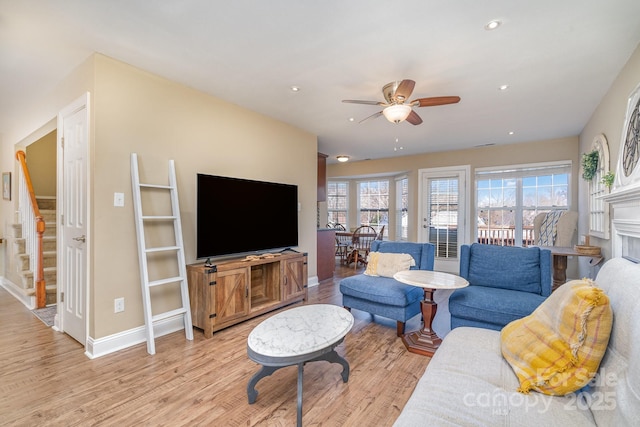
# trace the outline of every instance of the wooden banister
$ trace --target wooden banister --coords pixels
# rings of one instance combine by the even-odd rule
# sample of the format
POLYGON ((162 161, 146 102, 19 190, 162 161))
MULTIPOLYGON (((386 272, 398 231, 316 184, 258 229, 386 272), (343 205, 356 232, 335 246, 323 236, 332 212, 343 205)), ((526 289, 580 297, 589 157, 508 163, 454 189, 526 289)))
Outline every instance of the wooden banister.
POLYGON ((20 164, 25 180, 36 223, 37 245, 37 256, 38 260, 37 264, 38 268, 34 273, 35 279, 34 283, 36 298, 36 308, 42 308, 46 306, 46 284, 44 278, 43 255, 43 236, 46 229, 44 219, 40 213, 32 183, 26 161, 26 153, 20 149, 16 154, 16 158, 20 164))

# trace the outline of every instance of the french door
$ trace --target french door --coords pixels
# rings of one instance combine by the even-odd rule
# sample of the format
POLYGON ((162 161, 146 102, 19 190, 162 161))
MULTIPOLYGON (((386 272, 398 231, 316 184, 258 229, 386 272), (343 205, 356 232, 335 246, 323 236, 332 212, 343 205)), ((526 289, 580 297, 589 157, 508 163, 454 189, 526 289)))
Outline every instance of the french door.
POLYGON ((468 230, 472 227, 468 226, 466 218, 468 210, 470 190, 467 177, 471 174, 469 166, 450 167, 421 169, 419 173, 419 221, 418 242, 430 242, 435 245, 435 270, 449 272, 458 274, 459 268, 459 249, 461 245, 469 241, 468 230))

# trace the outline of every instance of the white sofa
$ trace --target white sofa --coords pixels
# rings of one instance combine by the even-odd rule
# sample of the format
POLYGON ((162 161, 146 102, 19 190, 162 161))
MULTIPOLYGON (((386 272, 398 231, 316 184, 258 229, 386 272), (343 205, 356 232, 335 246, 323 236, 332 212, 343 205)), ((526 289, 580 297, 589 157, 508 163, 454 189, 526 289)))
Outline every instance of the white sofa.
POLYGON ((413 426, 561 426, 640 426, 640 266, 620 257, 607 261, 596 277, 596 284, 605 290, 610 300, 614 318, 610 341, 596 378, 584 389, 566 396, 550 396, 534 392, 525 395, 516 391, 519 385, 517 378, 510 366, 501 355, 499 331, 468 327, 457 328, 449 333, 432 359, 410 398, 395 423, 394 427, 413 426))

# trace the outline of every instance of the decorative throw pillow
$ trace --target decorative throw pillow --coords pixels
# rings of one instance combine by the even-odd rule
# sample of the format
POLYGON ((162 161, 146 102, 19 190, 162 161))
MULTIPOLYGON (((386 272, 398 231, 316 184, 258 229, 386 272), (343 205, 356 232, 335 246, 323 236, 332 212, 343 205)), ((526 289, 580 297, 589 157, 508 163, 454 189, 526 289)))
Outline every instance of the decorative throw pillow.
POLYGON ((394 274, 400 271, 409 270, 411 267, 416 265, 414 258, 409 254, 401 253, 370 252, 367 259, 367 267, 364 274, 371 276, 393 277, 394 274))
POLYGON ((560 217, 565 211, 555 210, 554 211, 548 212, 544 218, 541 224, 540 231, 540 235, 537 244, 543 246, 552 246, 554 245, 557 233, 557 222, 560 217))
POLYGON ((530 315, 507 324, 501 331, 501 347, 503 356, 511 366, 520 381, 519 392, 526 393, 533 390, 550 395, 563 395, 576 391, 588 383, 595 375, 608 344, 612 323, 612 314, 607 295, 588 278, 565 283, 553 293, 530 315))

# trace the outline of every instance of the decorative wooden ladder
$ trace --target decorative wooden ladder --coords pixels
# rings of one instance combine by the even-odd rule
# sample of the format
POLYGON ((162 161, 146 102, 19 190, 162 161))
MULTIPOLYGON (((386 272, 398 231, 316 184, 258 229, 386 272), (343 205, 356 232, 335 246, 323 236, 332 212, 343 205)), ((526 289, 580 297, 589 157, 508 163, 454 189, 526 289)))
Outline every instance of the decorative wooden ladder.
POLYGON ((138 246, 139 260, 148 353, 155 354, 154 323, 163 320, 179 315, 183 315, 186 340, 193 340, 193 332, 188 289, 186 267, 184 252, 175 168, 174 160, 169 160, 169 185, 161 185, 140 183, 137 153, 131 153, 131 168, 135 217, 138 246), (181 298, 181 307, 165 312, 153 314, 151 302, 151 287, 179 283, 181 298), (149 280, 149 255, 167 253, 172 253, 176 255, 176 259, 178 275, 154 280, 149 280), (142 192, 169 192, 171 204, 171 215, 144 215, 142 204, 142 192), (173 228, 175 244, 170 246, 148 247, 145 235, 145 227, 152 223, 157 224, 170 222, 173 228))

